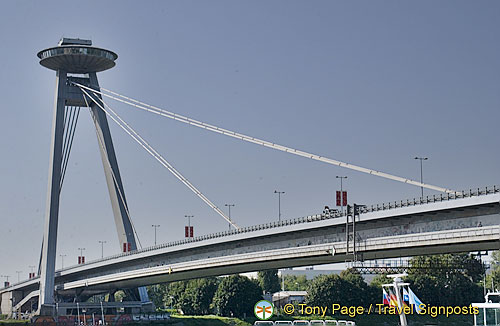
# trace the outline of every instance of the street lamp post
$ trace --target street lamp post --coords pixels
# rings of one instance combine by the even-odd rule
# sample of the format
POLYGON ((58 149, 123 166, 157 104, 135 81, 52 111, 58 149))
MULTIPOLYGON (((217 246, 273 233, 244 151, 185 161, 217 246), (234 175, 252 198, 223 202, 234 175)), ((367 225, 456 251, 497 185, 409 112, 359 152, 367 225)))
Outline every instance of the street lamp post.
MULTIPOLYGON (((429 159, 426 157, 416 157, 413 159, 420 160, 420 181, 423 185, 423 161, 429 159)), ((421 187, 421 198, 425 197, 424 196, 424 189, 422 185, 421 187)))
POLYGON ((85 248, 78 248, 78 250, 80 250, 81 255, 79 255, 83 257, 83 251, 87 249, 85 248))
POLYGON ((108 242, 106 241, 99 240, 98 242, 101 244, 101 258, 105 257, 104 256, 103 252, 104 244, 108 242))
POLYGON ((17 275, 18 284, 20 281, 20 274, 23 272, 21 271, 16 271, 17 275))
POLYGON ((275 190, 274 193, 277 194, 278 194, 278 220, 280 223, 281 219, 281 209, 280 198, 282 194, 286 194, 285 193, 284 191, 279 191, 275 190))
POLYGON ((78 248, 78 251, 79 249, 81 254, 80 255, 81 258, 79 258, 79 262, 77 263, 81 264, 84 264, 84 260, 83 251, 87 249, 85 248, 78 248))
POLYGON ((64 269, 64 257, 68 255, 64 254, 61 254, 59 255, 61 258, 61 269, 64 269))
POLYGON ((153 224, 152 226, 154 229, 154 244, 156 247, 157 243, 157 228, 161 226, 158 224, 153 224))
MULTIPOLYGON (((228 214, 229 220, 231 220, 231 207, 233 207, 236 205, 234 204, 225 204, 226 208, 227 206, 229 211, 228 214)), ((231 230, 231 223, 229 223, 229 230, 231 230)))
POLYGON ((31 265, 27 267, 31 268, 30 269, 31 274, 34 276, 35 272, 34 274, 34 268, 37 266, 31 265))
MULTIPOLYGON (((343 214, 343 203, 344 205, 343 198, 343 179, 347 179, 347 176, 336 176, 337 179, 340 179, 340 184, 341 188, 340 193, 341 214, 343 214)), ((347 211, 346 216, 346 243, 348 246, 349 236, 349 215, 347 211)))

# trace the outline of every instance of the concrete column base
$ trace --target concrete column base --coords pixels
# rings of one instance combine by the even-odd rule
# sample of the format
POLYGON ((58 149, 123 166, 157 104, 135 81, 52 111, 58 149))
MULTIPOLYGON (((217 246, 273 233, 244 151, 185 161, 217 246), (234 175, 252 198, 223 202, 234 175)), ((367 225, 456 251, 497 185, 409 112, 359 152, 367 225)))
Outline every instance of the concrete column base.
POLYGON ((51 305, 43 304, 40 306, 39 315, 42 316, 55 316, 56 314, 56 309, 55 305, 51 305))

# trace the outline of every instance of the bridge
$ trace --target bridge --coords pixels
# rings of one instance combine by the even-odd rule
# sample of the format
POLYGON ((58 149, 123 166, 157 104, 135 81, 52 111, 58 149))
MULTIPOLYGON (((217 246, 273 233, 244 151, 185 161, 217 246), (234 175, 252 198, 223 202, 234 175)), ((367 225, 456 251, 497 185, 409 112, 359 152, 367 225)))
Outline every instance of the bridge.
MULTIPOLYGON (((56 290, 61 297, 69 297, 84 300, 92 295, 153 284, 268 269, 345 262, 353 259, 347 247, 346 236, 346 216, 337 212, 331 215, 322 214, 241 228, 168 243, 120 254, 57 270, 55 280, 56 290)), ((396 202, 364 207, 356 221, 357 229, 356 235, 357 251, 359 261, 430 254, 478 251, 500 249, 500 188, 494 187, 471 191, 396 202)), ((39 295, 39 277, 0 289, 2 313, 10 313, 16 310, 27 311, 39 295)))
MULTIPOLYGON (((41 258, 37 277, 0 288, 0 313, 9 315, 15 312, 32 311, 44 315, 64 314, 96 294, 113 293, 120 288, 137 300, 123 303, 122 308, 147 310, 152 308, 145 285, 269 269, 344 262, 362 262, 368 260, 419 255, 500 249, 500 190, 497 186, 466 191, 460 191, 417 181, 296 149, 205 123, 134 99, 99 86, 96 73, 114 67, 117 56, 114 52, 92 46, 91 40, 69 39, 63 38, 58 46, 38 52, 40 64, 55 71, 57 77, 47 197, 47 207, 41 258), (120 102, 150 113, 195 127, 257 145, 354 171, 436 191, 441 194, 414 199, 370 206, 352 204, 347 206, 347 211, 329 210, 322 214, 252 226, 240 227, 129 125, 103 98, 120 102), (136 246, 136 236, 125 195, 107 119, 112 120, 149 154, 222 218, 232 225, 235 229, 140 249, 136 246), (59 203, 60 195, 69 160, 75 130, 81 108, 89 108, 94 123, 120 245, 124 253, 57 270, 55 268, 59 203)), ((101 309, 117 309, 119 303, 101 303, 101 309)))

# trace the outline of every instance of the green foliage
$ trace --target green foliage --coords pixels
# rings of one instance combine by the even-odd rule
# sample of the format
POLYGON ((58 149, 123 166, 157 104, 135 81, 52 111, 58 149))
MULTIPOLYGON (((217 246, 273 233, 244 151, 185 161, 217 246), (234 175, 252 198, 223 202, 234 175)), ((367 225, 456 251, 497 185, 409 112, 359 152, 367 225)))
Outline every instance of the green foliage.
POLYGON ((497 250, 492 253, 493 262, 495 265, 499 265, 500 263, 500 250, 497 250))
POLYGON ((245 313, 250 316, 253 312, 253 308, 256 302, 262 299, 262 289, 257 284, 246 277, 238 275, 233 275, 223 279, 220 283, 215 294, 212 305, 217 311, 218 315, 227 316, 243 316, 245 313))
POLYGON ((306 301, 307 304, 311 306, 330 306, 334 303, 338 303, 342 305, 351 305, 352 300, 351 295, 352 295, 353 285, 336 274, 330 275, 321 275, 314 278, 308 289, 308 295, 306 301))
POLYGON ((490 272, 486 278, 486 287, 491 290, 493 291, 500 290, 500 265, 496 265, 498 266, 493 267, 492 271, 490 272))
POLYGON ((370 286, 365 282, 360 272, 354 269, 349 269, 342 271, 341 275, 322 275, 315 278, 310 284, 308 288, 308 296, 306 300, 307 304, 315 306, 331 306, 334 302, 345 306, 363 306, 367 307, 372 303, 380 302, 381 290, 382 289, 370 286))
POLYGON ((210 306, 218 285, 217 279, 213 278, 205 278, 201 279, 197 279, 188 281, 185 288, 185 292, 181 296, 178 303, 178 307, 186 314, 191 315, 201 315, 210 314, 210 306))
POLYGON ((386 274, 381 274, 376 276, 372 279, 372 280, 368 288, 365 292, 365 306, 371 303, 382 303, 382 285, 385 284, 389 284, 393 282, 393 280, 387 277, 386 274))
POLYGON ((267 292, 272 293, 276 292, 280 290, 280 280, 278 276, 278 272, 275 268, 271 270, 259 271, 258 274, 258 279, 260 287, 262 288, 264 292, 269 293, 267 292))
POLYGON ((126 296, 125 292, 121 290, 119 290, 114 293, 114 300, 117 302, 122 302, 126 296))
POLYGON ((449 275, 459 273, 465 276, 475 282, 481 281, 485 272, 484 267, 480 261, 469 254, 461 253, 463 254, 455 254, 433 255, 413 257, 410 261, 411 267, 408 273, 414 275, 423 274, 446 278, 449 275))
POLYGON ((153 303, 157 309, 161 309, 165 307, 164 297, 167 292, 167 285, 165 284, 159 284, 155 285, 149 286, 147 288, 149 298, 153 303))
POLYGON ((393 280, 389 278, 388 278, 386 274, 381 274, 376 276, 371 280, 370 286, 380 289, 381 289, 383 284, 389 284, 393 282, 393 280))
POLYGON ((500 251, 494 251, 492 255, 493 260, 491 266, 491 270, 489 274, 487 275, 486 280, 486 286, 487 288, 492 290, 493 291, 500 290, 500 251))
POLYGON ((197 279, 186 281, 175 282, 171 283, 167 286, 162 298, 165 306, 174 308, 180 310, 185 314, 190 315, 202 315, 211 313, 210 307, 213 297, 218 285, 218 280, 215 278, 203 278, 201 279, 197 279))
POLYGON ((284 288, 285 290, 294 291, 306 291, 308 286, 310 282, 307 279, 305 275, 284 275, 284 288))
POLYGON ((469 254, 447 254, 445 255, 437 255, 414 257, 411 261, 412 268, 409 270, 407 281, 409 281, 413 290, 424 303, 435 305, 468 305, 472 302, 481 302, 483 294, 482 287, 474 282, 480 282, 484 274, 484 269, 481 263, 469 254))
POLYGON ((179 306, 179 302, 181 297, 185 291, 186 285, 188 281, 180 281, 178 282, 173 282, 169 284, 168 284, 166 293, 164 294, 163 301, 167 307, 171 307, 177 309, 181 309, 179 306))

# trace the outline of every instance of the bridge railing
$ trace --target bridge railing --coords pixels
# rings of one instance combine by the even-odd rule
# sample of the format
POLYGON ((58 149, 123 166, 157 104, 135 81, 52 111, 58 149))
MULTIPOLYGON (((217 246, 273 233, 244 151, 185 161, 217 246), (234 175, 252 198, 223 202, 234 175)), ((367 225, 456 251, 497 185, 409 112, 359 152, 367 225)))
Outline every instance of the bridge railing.
MULTIPOLYGON (((224 231, 175 241, 115 255, 89 261, 85 265, 93 264, 122 257, 160 249, 178 246, 190 243, 197 242, 239 234, 274 228, 287 226, 343 217, 346 214, 336 210, 330 210, 329 212, 279 221, 244 227, 237 229, 224 231)), ((489 187, 473 189, 452 193, 429 196, 422 198, 416 198, 362 207, 360 213, 367 213, 400 208, 427 204, 432 203, 492 194, 500 192, 500 186, 489 187)), ((57 271, 56 276, 63 271, 72 269, 82 265, 73 265, 57 271)), ((13 283, 11 286, 18 285, 13 283)), ((30 281, 28 280, 19 283, 30 281)))
POLYGON ((366 213, 397 208, 407 207, 452 200, 477 196, 492 194, 500 192, 500 188, 496 186, 491 187, 486 187, 483 189, 479 188, 475 189, 471 189, 468 191, 463 191, 452 193, 442 194, 436 195, 410 199, 386 203, 373 205, 369 207, 366 206, 362 207, 360 213, 366 213))

